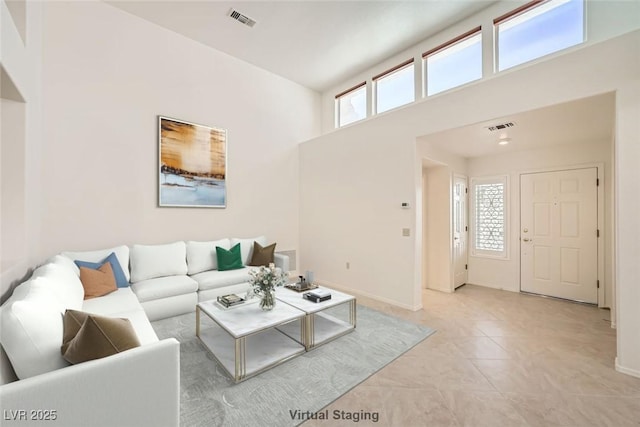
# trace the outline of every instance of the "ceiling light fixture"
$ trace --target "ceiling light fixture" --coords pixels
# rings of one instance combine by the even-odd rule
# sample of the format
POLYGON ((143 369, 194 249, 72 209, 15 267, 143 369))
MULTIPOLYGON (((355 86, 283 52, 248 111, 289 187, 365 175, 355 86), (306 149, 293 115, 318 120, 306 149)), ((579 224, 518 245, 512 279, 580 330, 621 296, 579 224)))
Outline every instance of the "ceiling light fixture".
POLYGON ((511 138, 500 138, 498 142, 499 145, 504 145, 502 146, 509 144, 511 142, 511 138))

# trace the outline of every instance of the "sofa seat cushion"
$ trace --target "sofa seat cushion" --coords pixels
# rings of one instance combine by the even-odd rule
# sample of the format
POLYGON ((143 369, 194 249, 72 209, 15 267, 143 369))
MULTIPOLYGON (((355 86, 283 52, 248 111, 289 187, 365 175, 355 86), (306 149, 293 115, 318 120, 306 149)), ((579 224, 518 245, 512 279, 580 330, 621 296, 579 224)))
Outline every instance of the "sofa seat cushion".
POLYGON ((115 291, 99 298, 85 300, 82 306, 81 310, 91 313, 106 316, 121 317, 120 313, 132 312, 141 309, 141 306, 136 296, 133 292, 131 288, 120 288, 115 291))
POLYGON ((137 282, 132 285, 133 290, 140 302, 144 302, 164 298, 191 293, 197 292, 198 288, 198 283, 193 279, 188 276, 173 276, 150 279, 137 282))
POLYGON ((198 282, 198 287, 200 291, 218 288, 248 282, 250 279, 249 273, 250 269, 245 267, 240 269, 224 271, 215 270, 203 272, 192 276, 191 277, 198 282))
POLYGON ((123 318, 129 319, 142 345, 155 342, 159 340, 148 319, 142 306, 133 292, 130 288, 119 288, 118 290, 100 298, 85 300, 81 310, 90 313, 105 316, 123 318))

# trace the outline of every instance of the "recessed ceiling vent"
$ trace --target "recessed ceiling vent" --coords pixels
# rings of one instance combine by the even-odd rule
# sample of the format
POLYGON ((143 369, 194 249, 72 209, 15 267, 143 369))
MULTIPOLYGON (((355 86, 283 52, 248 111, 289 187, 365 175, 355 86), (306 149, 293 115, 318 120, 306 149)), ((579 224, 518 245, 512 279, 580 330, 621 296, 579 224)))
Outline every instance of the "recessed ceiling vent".
POLYGON ((256 24, 256 21, 241 13, 234 9, 230 9, 229 14, 230 17, 235 20, 247 26, 252 27, 256 24))
POLYGON ((492 132, 507 129, 515 126, 515 123, 511 122, 507 122, 509 123, 504 123, 498 124, 491 126, 486 127, 488 130, 492 132))

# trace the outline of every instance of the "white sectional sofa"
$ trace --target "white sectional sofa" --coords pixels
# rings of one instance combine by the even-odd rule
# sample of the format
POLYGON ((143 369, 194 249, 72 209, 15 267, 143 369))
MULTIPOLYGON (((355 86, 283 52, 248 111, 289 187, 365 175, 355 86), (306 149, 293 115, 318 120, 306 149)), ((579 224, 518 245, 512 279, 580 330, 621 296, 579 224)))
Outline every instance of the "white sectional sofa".
MULTIPOLYGON (((180 382, 179 343, 174 338, 159 340, 151 325, 152 321, 195 311, 196 302, 215 298, 219 295, 243 292, 248 289, 249 267, 227 271, 218 271, 215 247, 229 248, 240 242, 243 263, 248 265, 254 240, 266 247, 266 238, 262 236, 252 239, 224 239, 207 242, 178 242, 162 245, 133 245, 88 252, 63 252, 35 270, 31 278, 17 287, 10 298, 0 308, 0 341, 20 381, 0 386, 0 408, 3 414, 2 425, 36 425, 44 422, 40 417, 47 417, 47 425, 75 426, 179 426, 180 404, 180 382), (71 366, 62 356, 63 316, 66 309, 79 310, 99 315, 129 319, 141 346, 111 356, 71 366), (84 300, 84 290, 79 277, 80 271, 74 261, 100 262, 112 253, 115 255, 130 285, 100 297, 84 300)), ((275 253, 275 263, 286 272, 290 269, 288 257, 275 253)))

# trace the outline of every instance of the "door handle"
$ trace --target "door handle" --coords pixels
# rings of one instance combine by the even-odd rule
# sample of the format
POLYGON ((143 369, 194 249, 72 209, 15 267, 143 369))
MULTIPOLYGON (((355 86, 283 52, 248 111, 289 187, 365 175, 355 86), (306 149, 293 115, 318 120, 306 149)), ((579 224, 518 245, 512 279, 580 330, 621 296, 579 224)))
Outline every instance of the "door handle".
POLYGON ((525 242, 528 242, 533 240, 534 239, 525 238, 521 239, 525 242))

